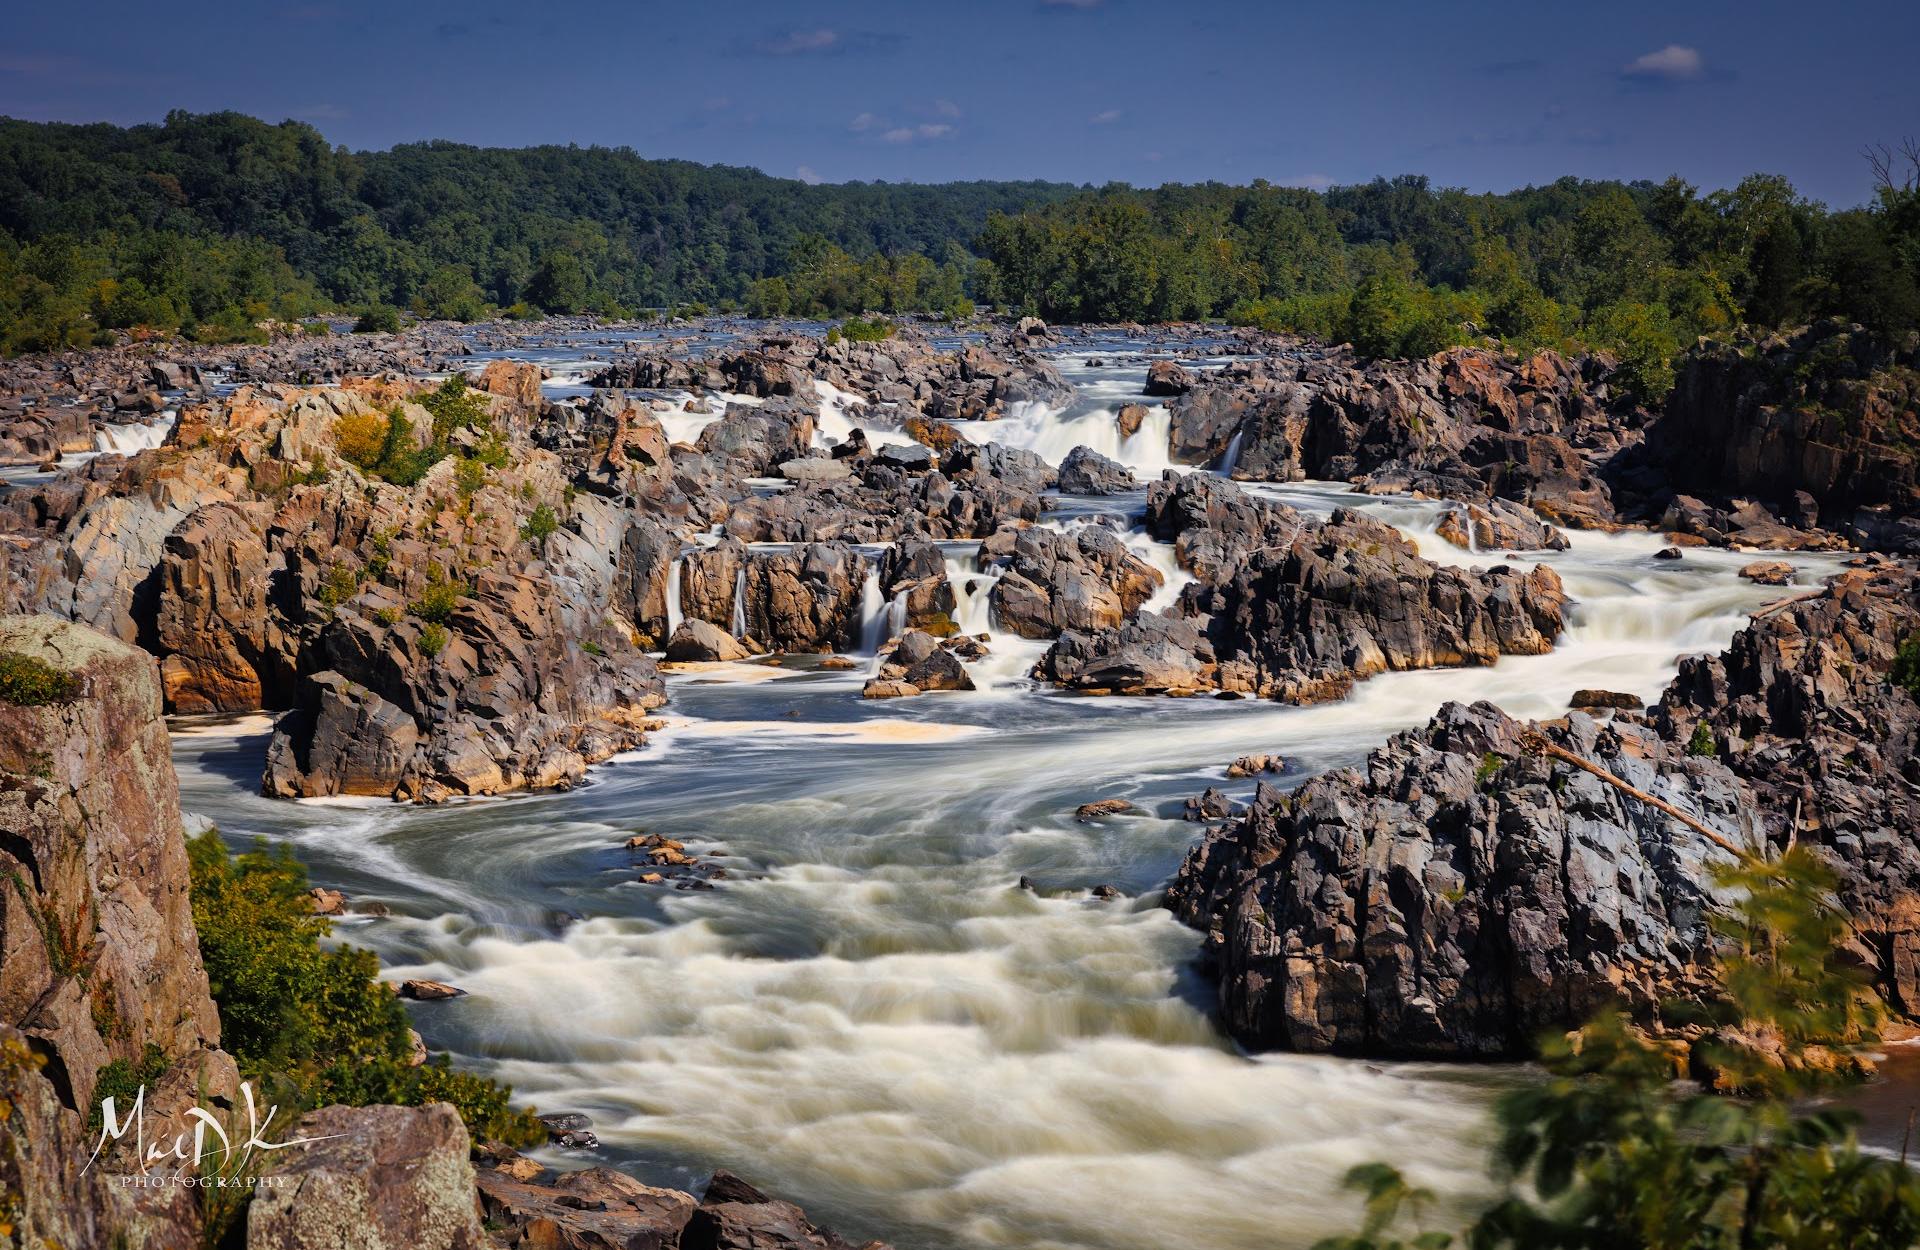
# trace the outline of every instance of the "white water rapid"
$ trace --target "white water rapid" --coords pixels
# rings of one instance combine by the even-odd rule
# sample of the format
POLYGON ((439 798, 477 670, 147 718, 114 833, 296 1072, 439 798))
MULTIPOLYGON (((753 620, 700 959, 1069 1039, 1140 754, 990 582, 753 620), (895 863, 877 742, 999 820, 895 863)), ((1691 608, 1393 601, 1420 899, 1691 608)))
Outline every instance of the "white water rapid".
MULTIPOLYGON (((1653 537, 1573 533, 1569 552, 1545 554, 1579 604, 1557 650, 1477 669, 1390 674, 1363 683, 1350 701, 1303 709, 1249 701, 1074 698, 1034 688, 1023 675, 1044 645, 997 634, 972 544, 946 545, 960 629, 990 635, 993 656, 972 668, 979 692, 867 703, 845 675, 782 669, 757 682, 671 676, 671 725, 570 792, 428 808, 277 803, 257 794, 266 736, 258 720, 176 736, 185 804, 242 845, 256 835, 292 841, 318 881, 392 909, 386 918, 349 920, 343 936, 380 952, 388 978, 431 976, 470 992, 414 1012, 428 1042, 502 1078, 540 1109, 587 1111, 605 1147, 596 1154, 543 1154, 561 1167, 608 1162, 653 1183, 691 1185, 723 1165, 796 1202, 855 1241, 877 1236, 917 1250, 1279 1250, 1357 1227, 1358 1203, 1338 1183, 1352 1164, 1383 1158, 1453 1202, 1485 1183, 1486 1102, 1505 1071, 1237 1053, 1210 1022, 1211 991, 1190 967, 1200 942, 1155 899, 1199 830, 1178 818, 1182 799, 1213 783, 1244 800, 1252 783, 1224 780, 1231 759, 1258 750, 1286 758, 1285 784, 1358 759, 1392 732, 1424 722, 1444 700, 1493 700, 1517 715, 1556 716, 1582 685, 1656 695, 1682 654, 1718 648, 1772 592, 1737 579, 1738 554, 1690 550, 1680 562, 1655 562, 1653 537), (638 829, 670 834, 730 869, 717 890, 684 892, 642 885, 622 841, 638 829), (1073 808, 1109 796, 1129 799, 1150 814, 1083 825, 1073 808), (1104 903, 1088 892, 1105 882, 1124 896, 1104 903)), ((966 428, 968 437, 1030 447, 1054 460, 1080 442, 1151 474, 1166 464, 1165 410, 1121 441, 1112 413, 1138 395, 1141 370, 1077 367, 1083 399, 1062 415, 1037 409, 966 428)), ((1259 487, 1306 509, 1355 505, 1404 528, 1434 558, 1471 565, 1504 558, 1447 548, 1432 531, 1444 505, 1355 495, 1340 486, 1259 487)), ((1127 543, 1168 579, 1151 606, 1169 606, 1186 580, 1167 547, 1134 532, 1127 543)), ((892 622, 875 578, 862 603, 869 647, 892 622)), ((1792 555, 1807 582, 1834 560, 1792 555)))

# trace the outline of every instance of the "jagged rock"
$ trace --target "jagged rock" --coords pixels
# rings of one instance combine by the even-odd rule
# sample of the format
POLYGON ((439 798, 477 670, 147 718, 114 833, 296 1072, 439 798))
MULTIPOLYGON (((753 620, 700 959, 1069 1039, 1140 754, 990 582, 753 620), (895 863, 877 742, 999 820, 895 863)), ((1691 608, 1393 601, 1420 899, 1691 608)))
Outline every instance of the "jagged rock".
POLYGON ((1435 528, 1440 537, 1456 546, 1472 550, 1530 551, 1535 550, 1566 550, 1570 543, 1564 534, 1541 521, 1536 514, 1522 505, 1499 499, 1492 499, 1483 504, 1466 504, 1448 513, 1435 528))
POLYGON ((516 1155, 493 1167, 483 1166, 476 1171, 480 1199, 488 1224, 508 1250, 672 1250, 698 1203, 691 1195, 680 1191, 647 1186, 620 1172, 602 1166, 562 1173, 543 1181, 544 1169, 515 1166, 529 1162, 516 1155))
POLYGON ((1115 494, 1135 489, 1138 484, 1128 468, 1084 446, 1075 446, 1062 461, 1059 469, 1058 484, 1060 490, 1077 494, 1115 494))
MULTIPOLYGON (((1527 1054, 1541 1030, 1570 1027, 1616 999, 1643 1011, 1664 997, 1699 994, 1712 980, 1707 924, 1712 847, 1692 831, 1585 772, 1525 749, 1523 726, 1486 704, 1447 704, 1426 728, 1394 736, 1360 768, 1329 772, 1288 795, 1262 785, 1247 815, 1210 835, 1190 853, 1167 897, 1176 915, 1207 932, 1206 955, 1221 984, 1223 1018, 1232 1035, 1251 1047, 1378 1054, 1497 1057, 1527 1054)), ((1753 833, 1743 787, 1722 765, 1695 757, 1631 726, 1602 727, 1578 713, 1549 734, 1563 746, 1641 788, 1654 790, 1738 840, 1753 833)))
MULTIPOLYGON (((1779 501, 1796 526, 1813 519, 1858 541, 1891 550, 1920 551, 1920 533, 1898 521, 1920 516, 1920 455, 1916 454, 1914 414, 1920 410, 1920 350, 1911 339, 1897 344, 1855 326, 1830 321, 1756 343, 1706 343, 1683 359, 1662 415, 1647 432, 1647 453, 1674 489, 1696 495, 1779 501)), ((1738 539, 1747 546, 1774 546, 1779 535, 1764 530, 1738 539)))
POLYGON ((247 1211, 246 1250, 327 1250, 348 1245, 367 1250, 485 1250, 489 1243, 482 1223, 466 1129, 452 1104, 435 1103, 422 1107, 327 1107, 305 1114, 295 1127, 295 1136, 316 1139, 298 1148, 275 1152, 268 1166, 278 1182, 258 1188, 247 1211))
POLYGON ((1239 757, 1228 767, 1227 774, 1228 778, 1242 778, 1264 773, 1279 773, 1285 771, 1285 762, 1280 756, 1267 754, 1252 754, 1239 757))
POLYGON ((1068 630, 1092 630, 1117 627, 1160 588, 1161 574, 1132 554, 1114 531, 1102 525, 1089 525, 1070 536, 1038 527, 1003 529, 981 544, 980 565, 1005 564, 1006 571, 989 592, 995 620, 1002 628, 1026 638, 1049 638, 1068 630))
MULTIPOLYGON (((698 1207, 693 1213, 681 1235, 681 1250, 855 1250, 853 1245, 831 1231, 818 1228, 808 1221, 803 1211, 793 1204, 770 1197, 729 1172, 715 1172, 698 1207)), ((858 1250, 889 1250, 883 1243, 868 1242, 858 1250)))
POLYGON ((747 634, 772 650, 806 652, 845 650, 858 644, 866 558, 842 543, 814 543, 793 551, 753 551, 745 561, 744 600, 747 634))
POLYGON ((1193 693, 1210 687, 1216 663, 1209 642, 1193 621, 1143 610, 1117 628, 1091 633, 1069 630, 1058 639, 1033 670, 1035 678, 1090 693, 1146 695, 1193 693))
POLYGON ((1147 415, 1147 408, 1138 404, 1125 404, 1116 411, 1116 427, 1122 439, 1130 439, 1138 433, 1147 415))
POLYGON ((868 682, 864 692, 867 698, 899 697, 907 694, 943 690, 974 690, 973 683, 958 659, 940 645, 939 640, 922 631, 910 629, 901 635, 889 651, 883 653, 877 675, 868 682), (899 684, 911 687, 911 692, 897 689, 899 684))
POLYGON ((78 1171, 100 1140, 87 1126, 103 1067, 117 1060, 139 1065, 151 1047, 165 1060, 165 1072, 147 1083, 144 1130, 149 1143, 193 1128, 185 1113, 199 1101, 217 1113, 234 1106, 239 1073, 218 1045, 220 1033, 189 908, 187 854, 156 666, 148 653, 71 622, 45 617, 0 616, 0 652, 32 657, 71 677, 70 690, 36 706, 0 702, 0 910, 0 1102, 10 1106, 0 1171, 5 1220, 20 1245, 193 1247, 200 1241, 197 1197, 184 1187, 123 1185, 119 1175, 142 1171, 132 1134, 109 1147, 85 1176, 78 1171))
POLYGON ((1226 819, 1232 815, 1232 805, 1225 794, 1216 787, 1208 787, 1202 794, 1189 797, 1184 804, 1183 819, 1193 823, 1226 819))
POLYGON ((1138 814, 1139 809, 1129 801, 1115 798, 1094 801, 1080 805, 1075 812, 1076 819, 1085 822, 1118 815, 1138 814))
POLYGON ((853 475, 853 471, 844 460, 817 457, 787 460, 778 466, 780 476, 792 482, 817 483, 849 480, 853 475))

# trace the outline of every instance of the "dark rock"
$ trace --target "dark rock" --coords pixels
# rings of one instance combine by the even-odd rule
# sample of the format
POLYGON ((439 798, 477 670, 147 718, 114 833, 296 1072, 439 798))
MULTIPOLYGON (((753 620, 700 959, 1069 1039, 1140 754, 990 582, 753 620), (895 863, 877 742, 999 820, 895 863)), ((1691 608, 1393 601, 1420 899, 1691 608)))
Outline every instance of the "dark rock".
POLYGON ((1058 480, 1059 490, 1077 494, 1115 494, 1135 489, 1138 485, 1129 468, 1083 446, 1076 446, 1061 462, 1058 480))

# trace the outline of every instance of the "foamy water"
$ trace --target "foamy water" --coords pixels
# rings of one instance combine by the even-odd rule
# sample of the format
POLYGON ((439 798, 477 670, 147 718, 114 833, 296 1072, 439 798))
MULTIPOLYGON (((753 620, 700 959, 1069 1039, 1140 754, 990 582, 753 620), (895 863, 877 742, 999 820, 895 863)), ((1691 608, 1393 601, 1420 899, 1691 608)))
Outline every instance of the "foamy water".
MULTIPOLYGON (((1784 593, 1738 580, 1739 554, 1691 551, 1678 563, 1653 561, 1653 537, 1573 533, 1569 552, 1521 556, 1553 565, 1577 602, 1560 648, 1482 669, 1383 674, 1343 703, 1298 709, 1247 701, 1081 698, 1036 689, 1024 675, 1045 645, 999 633, 973 543, 944 544, 960 629, 989 635, 993 656, 970 669, 981 690, 870 704, 857 693, 864 674, 736 664, 671 675, 670 725, 573 792, 426 809, 278 804, 256 794, 265 737, 259 725, 200 725, 174 741, 186 804, 242 843, 257 833, 293 841, 319 880, 393 908, 350 934, 380 951, 391 975, 449 980, 469 996, 413 1009, 428 1040, 511 1082, 522 1100, 593 1116, 604 1151, 549 1156, 565 1166, 608 1161, 654 1183, 691 1184, 723 1165, 802 1203, 817 1220, 905 1247, 1272 1250, 1355 1228, 1358 1208, 1338 1180, 1353 1163, 1385 1158, 1456 1204, 1484 1186, 1485 1104, 1508 1072, 1236 1053, 1211 1023, 1212 994, 1189 967, 1200 941, 1155 903, 1197 830, 1177 817, 1184 797, 1215 783, 1244 800, 1252 783, 1224 780, 1226 763, 1249 751, 1282 755, 1285 785, 1358 758, 1392 732, 1423 723, 1444 700, 1492 699, 1518 715, 1557 715, 1582 685, 1656 695, 1679 655, 1721 647, 1752 609, 1784 593), (622 842, 638 829, 675 835, 729 875, 711 892, 644 886, 622 842), (1118 796, 1146 814, 1081 824, 1075 806, 1118 796), (1124 898, 1096 901, 1097 884, 1115 884, 1124 898)), ((1106 376, 1080 368, 1086 413, 1026 412, 966 433, 1061 455, 1080 442, 1146 469, 1149 449, 1089 442, 1139 370, 1106 376)), ((1445 505, 1357 496, 1340 486, 1301 484, 1259 489, 1314 511, 1349 503, 1399 526, 1436 559, 1485 566, 1505 557, 1448 548, 1432 533, 1445 505)), ((1187 577, 1165 545, 1132 531, 1126 543, 1166 579, 1152 606, 1170 605, 1187 577)), ((874 579, 863 598, 863 645, 876 650, 898 620, 874 579)), ((1789 556, 1809 577, 1836 566, 1832 557, 1789 556)))

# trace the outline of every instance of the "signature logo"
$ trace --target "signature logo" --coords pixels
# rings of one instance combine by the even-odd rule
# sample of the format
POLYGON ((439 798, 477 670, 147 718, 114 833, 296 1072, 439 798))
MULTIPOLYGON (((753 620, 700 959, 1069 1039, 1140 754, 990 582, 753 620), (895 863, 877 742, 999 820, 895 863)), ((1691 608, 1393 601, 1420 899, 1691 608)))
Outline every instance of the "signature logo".
POLYGON ((266 1135, 281 1108, 271 1103, 261 1117, 250 1082, 242 1082, 239 1087, 243 1105, 245 1135, 238 1134, 241 1127, 236 1121, 231 1132, 214 1114, 196 1104, 182 1114, 191 1124, 191 1129, 149 1143, 145 1118, 145 1085, 140 1086, 123 1119, 114 1096, 102 1099, 102 1131, 82 1174, 92 1170, 109 1142, 120 1142, 132 1133, 140 1173, 122 1178, 129 1183, 140 1183, 152 1177, 156 1165, 168 1164, 164 1180, 206 1184, 249 1184, 253 1178, 229 1178, 227 1169, 249 1158, 254 1151, 277 1151, 333 1139, 344 1134, 269 1140, 266 1135), (182 1177, 190 1169, 198 1175, 182 1177))

